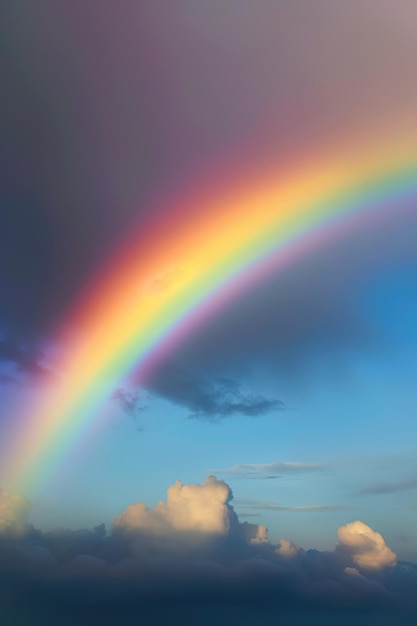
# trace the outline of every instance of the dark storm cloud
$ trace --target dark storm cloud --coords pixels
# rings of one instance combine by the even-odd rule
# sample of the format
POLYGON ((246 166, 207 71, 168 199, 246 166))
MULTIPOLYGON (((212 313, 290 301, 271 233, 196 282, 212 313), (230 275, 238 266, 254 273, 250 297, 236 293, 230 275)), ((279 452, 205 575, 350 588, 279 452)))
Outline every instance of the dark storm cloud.
POLYGON ((349 356, 360 353, 364 355, 384 348, 384 339, 363 314, 357 304, 372 278, 392 263, 410 267, 415 265, 417 212, 402 222, 374 223, 372 230, 360 229, 304 260, 300 260, 285 272, 271 277, 241 296, 219 316, 208 321, 191 336, 185 339, 171 356, 171 364, 157 370, 149 386, 168 398, 178 397, 193 412, 193 404, 197 402, 203 411, 216 403, 216 381, 220 377, 249 382, 256 388, 256 380, 264 373, 275 380, 279 399, 279 381, 284 380, 297 385, 310 385, 323 374, 330 380, 337 382, 349 376, 349 356), (206 389, 214 389, 214 397, 206 397, 206 389))
POLYGON ((146 188, 146 165, 143 154, 146 149, 142 105, 144 98, 140 65, 145 62, 138 40, 137 24, 127 6, 123 9, 106 4, 83 6, 76 2, 66 5, 34 4, 24 0, 18 5, 13 2, 2 3, 1 36, 4 46, 0 67, 3 94, 0 127, 2 165, 0 187, 1 213, 0 244, 0 324, 26 341, 43 339, 55 331, 58 322, 89 273, 111 249, 114 242, 140 208, 146 188), (112 33, 107 30, 107 23, 112 23, 112 33))
MULTIPOLYGON (((4 51, 0 64, 2 90, 0 194, 1 210, 0 247, 0 325, 18 346, 24 341, 31 359, 21 363, 26 371, 42 367, 38 347, 53 336, 88 276, 107 259, 117 239, 130 230, 133 220, 149 215, 149 197, 175 197, 174 191, 223 160, 225 155, 246 152, 246 161, 257 163, 259 153, 292 154, 295 147, 332 137, 338 128, 350 128, 358 120, 377 119, 376 111, 391 118, 405 101, 412 109, 417 97, 408 76, 413 76, 416 38, 406 29, 398 39, 396 20, 387 20, 379 2, 334 4, 321 0, 315 3, 256 3, 182 3, 179 9, 157 2, 131 3, 94 2, 42 3, 3 1, 0 25, 4 51), (361 52, 361 62, 352 67, 352 40, 361 52)), ((254 363, 298 380, 312 377, 318 363, 337 377, 341 370, 342 354, 373 348, 378 339, 354 306, 358 275, 364 284, 369 266, 380 257, 415 263, 415 219, 405 224, 399 219, 388 227, 363 228, 341 244, 296 265, 283 276, 269 279, 194 335, 172 358, 181 365, 181 373, 163 369, 150 384, 153 390, 182 405, 196 417, 228 416, 232 414, 259 415, 281 407, 280 401, 252 392, 227 390, 217 379, 250 380, 254 363), (197 376, 196 389, 189 389, 189 380, 197 376)), ((404 14, 396 11, 396 18, 413 24, 414 9, 409 5, 404 14)))
POLYGON ((179 367, 169 363, 163 366, 151 386, 152 391, 187 409, 190 413, 189 417, 195 419, 201 419, 215 422, 236 415, 242 415, 250 417, 258 417, 274 411, 281 411, 285 409, 284 403, 276 398, 268 398, 260 394, 249 392, 243 389, 240 383, 229 378, 205 377, 186 367, 179 367))

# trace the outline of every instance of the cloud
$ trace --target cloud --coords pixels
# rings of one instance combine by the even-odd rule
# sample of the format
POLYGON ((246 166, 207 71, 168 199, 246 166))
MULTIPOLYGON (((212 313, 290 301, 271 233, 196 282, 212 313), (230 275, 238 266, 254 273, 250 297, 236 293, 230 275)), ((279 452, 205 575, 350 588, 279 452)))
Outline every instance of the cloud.
POLYGON ((18 537, 26 534, 31 527, 28 524, 28 517, 31 507, 31 503, 24 497, 4 489, 0 489, 0 536, 18 537))
POLYGON ((229 417, 239 415, 251 417, 258 417, 274 411, 284 410, 285 406, 283 402, 276 398, 268 398, 260 394, 245 391, 240 383, 233 379, 221 377, 211 377, 200 375, 195 371, 177 366, 172 363, 165 363, 161 368, 157 376, 151 383, 150 390, 187 409, 190 413, 189 418, 199 419, 217 422, 229 417))
POLYGON ((339 528, 338 535, 340 542, 339 547, 350 555, 354 563, 359 567, 365 569, 379 569, 389 566, 394 566, 397 561, 395 553, 387 547, 383 537, 361 521, 356 521, 339 528))
POLYGON ((114 403, 121 408, 123 412, 133 418, 136 424, 136 431, 141 432, 145 429, 141 422, 140 418, 146 411, 148 407, 144 400, 144 393, 138 390, 130 390, 122 388, 117 388, 113 393, 111 398, 114 403))
POLYGON ((276 550, 280 556, 288 557, 292 557, 296 555, 302 549, 297 545, 291 541, 283 539, 279 539, 279 545, 276 550))
POLYGON ((43 379, 47 381, 55 376, 54 371, 43 363, 44 357, 41 351, 33 346, 23 346, 17 341, 10 338, 4 338, 0 340, 0 362, 12 365, 15 371, 13 376, 6 374, 0 375, 0 384, 9 384, 18 383, 21 379, 21 375, 30 379, 43 379))
POLYGON ((347 567, 343 570, 346 574, 356 576, 361 576, 360 572, 355 568, 350 567, 347 567))
POLYGON ((137 531, 144 531, 151 534, 168 534, 178 531, 196 531, 201 533, 226 535, 230 528, 230 517, 233 511, 229 505, 232 495, 230 488, 225 482, 217 479, 213 476, 209 476, 203 485, 183 485, 180 481, 176 481, 167 491, 167 504, 161 501, 152 509, 148 509, 143 502, 130 505, 113 523, 113 530, 126 532, 137 531))
POLYGON ((275 461, 277 462, 262 464, 238 464, 230 468, 221 469, 220 468, 209 470, 215 473, 235 478, 260 479, 272 479, 288 475, 303 473, 313 472, 326 468, 325 464, 316 464, 299 462, 295 462, 275 461))
POLYGON ((313 505, 293 506, 283 505, 266 501, 262 501, 250 498, 238 498, 235 502, 240 506, 250 510, 281 511, 306 512, 323 512, 330 511, 328 512, 344 510, 344 507, 333 505, 313 505))
MULTIPOLYGON (((333 552, 304 550, 289 540, 281 539, 278 545, 270 543, 265 525, 240 522, 233 509, 231 488, 224 482, 210 475, 203 484, 184 485, 178 480, 168 489, 167 500, 150 509, 142 502, 131 505, 115 519, 111 533, 107 534, 102 524, 91 530, 56 530, 45 533, 34 531, 12 538, 6 534, 0 535, 0 581, 3 591, 0 613, 8 606, 13 618, 8 621, 16 624, 15 606, 26 607, 31 616, 30 624, 57 623, 57 616, 61 614, 63 624, 91 624, 91 619, 110 626, 116 617, 150 623, 178 623, 225 624, 239 616, 239 623, 249 625, 248 614, 260 624, 282 619, 284 610, 290 624, 297 624, 298 611, 332 616, 333 622, 348 611, 362 611, 371 625, 374 613, 405 610, 416 612, 415 589, 417 581, 417 565, 398 563, 380 535, 361 522, 339 528, 339 543, 333 552), (355 529, 360 530, 366 544, 357 541, 355 529), (365 559, 365 564, 357 562, 359 556, 365 559), (14 604, 8 604, 8 597, 13 598, 14 604)), ((20 499, 8 493, 3 495, 10 518, 25 524, 28 503, 22 508, 20 499), (10 502, 19 503, 14 509, 10 502)))
POLYGON ((121 388, 117 388, 112 394, 112 398, 116 404, 117 404, 121 407, 123 411, 131 415, 134 415, 138 413, 143 412, 147 408, 143 401, 143 396, 137 391, 130 391, 126 389, 121 388))
MULTIPOLYGON (((108 7, 99 21, 93 8, 84 14, 85 33, 79 33, 78 2, 65 10, 47 5, 37 8, 37 23, 42 24, 41 37, 36 28, 27 33, 27 15, 7 1, 1 25, 9 49, 2 66, 5 115, 0 119, 4 168, 1 187, 2 227, 0 234, 1 272, 0 321, 8 331, 32 346, 52 337, 82 288, 118 240, 135 229, 138 217, 145 223, 155 209, 149 198, 169 196, 167 212, 172 211, 173 181, 195 180, 196 171, 206 172, 233 147, 248 145, 240 151, 238 161, 251 162, 280 146, 285 155, 288 146, 299 146, 304 153, 305 143, 326 142, 336 128, 345 128, 355 110, 366 125, 363 103, 369 104, 369 118, 374 123, 381 108, 391 117, 396 110, 401 121, 404 102, 412 108, 417 100, 410 78, 416 43, 412 25, 415 12, 410 3, 400 12, 373 3, 362 17, 374 35, 371 44, 364 46, 357 24, 358 3, 345 3, 343 10, 322 0, 313 11, 305 0, 299 4, 265 3, 260 11, 248 5, 238 26, 233 19, 234 11, 217 2, 209 9, 188 2, 183 15, 173 13, 167 22, 158 8, 108 7), (158 38, 137 38, 142 23, 163 30, 166 47, 161 54, 158 38), (359 39, 363 47, 361 68, 351 73, 351 42, 359 39), (306 130, 306 102, 321 103, 325 83, 328 115, 322 115, 323 106, 310 106, 306 130), (158 55, 158 72, 149 71, 149 61, 158 55), (112 24, 114 47, 108 44, 108 23, 112 24), (405 24, 398 42, 398 19, 405 24), (77 65, 74 69, 74 42, 77 41, 77 65), (138 125, 138 110, 146 116, 138 125), (147 129, 145 147, 142 122, 147 129), (303 50, 295 45, 302 37, 303 50), (76 122, 82 109, 83 123, 76 122), (379 37, 388 29, 390 37, 379 37)), ((347 241, 296 265, 283 276, 269 280, 233 305, 220 319, 210 321, 175 353, 176 360, 183 365, 185 380, 198 370, 203 382, 213 384, 220 370, 234 380, 257 364, 271 366, 283 376, 295 378, 313 375, 312 358, 317 355, 328 360, 330 372, 340 353, 375 347, 375 333, 353 308, 356 279, 382 259, 415 259, 415 224, 397 219, 393 225, 363 228, 347 241)), ((258 415, 278 407, 269 399, 242 397, 226 404, 213 394, 200 402, 189 394, 179 404, 200 417, 233 414, 258 415)), ((155 376, 154 388, 164 394, 166 371, 155 376)), ((174 277, 158 275, 151 290, 165 287, 174 277)), ((229 169, 237 171, 235 158, 229 169)), ((161 229, 167 227, 162 214, 161 229)))
POLYGON ((360 491, 361 495, 379 495, 399 492, 408 490, 417 489, 417 478, 410 479, 391 483, 381 483, 367 488, 360 491))
POLYGON ((267 527, 264 525, 257 525, 257 529, 255 537, 251 538, 250 541, 251 544, 265 544, 269 543, 268 532, 267 527))
MULTIPOLYGON (((184 339, 171 356, 172 365, 155 372, 151 385, 166 397, 170 397, 170 386, 184 391, 191 399, 193 391, 186 391, 187 385, 201 387, 215 383, 220 374, 224 379, 241 380, 253 380, 254 372, 267 371, 268 375, 300 385, 309 385, 317 377, 325 374, 327 380, 338 379, 347 369, 346 354, 376 352, 382 347, 384 341, 375 328, 354 308, 358 286, 363 278, 362 271, 371 273, 381 271, 390 262, 387 256, 401 256, 401 250, 395 251, 390 243, 392 236, 382 223, 376 225, 372 232, 363 231, 318 251, 309 257, 308 262, 301 260, 289 267, 287 271, 268 278, 256 285, 249 294, 243 294, 218 316, 210 319, 191 336, 184 339)), ((398 241, 413 238, 402 231, 398 235, 398 241)), ((404 246, 410 250, 412 245, 416 245, 410 242, 404 246)), ((413 227, 408 223, 404 229, 413 227)))

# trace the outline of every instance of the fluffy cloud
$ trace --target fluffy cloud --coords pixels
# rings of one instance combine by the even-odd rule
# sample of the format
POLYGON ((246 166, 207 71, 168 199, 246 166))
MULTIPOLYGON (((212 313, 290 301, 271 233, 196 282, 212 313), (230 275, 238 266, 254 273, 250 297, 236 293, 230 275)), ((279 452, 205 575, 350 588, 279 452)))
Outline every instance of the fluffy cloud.
POLYGON ((383 537, 361 521, 355 521, 339 528, 338 535, 340 542, 340 548, 348 552, 356 565, 361 568, 366 569, 379 569, 396 564, 396 554, 387 546, 383 537))
POLYGON ((297 554, 301 549, 300 547, 291 541, 280 538, 279 545, 275 551, 281 556, 287 557, 291 557, 297 554))
POLYGON ((176 481, 167 491, 167 504, 161 501, 152 509, 148 509, 142 501, 128 506, 126 510, 114 520, 113 527, 114 531, 142 531, 154 534, 166 534, 176 531, 191 531, 210 534, 226 535, 230 529, 231 519, 235 513, 229 504, 232 497, 231 488, 223 481, 219 480, 213 476, 209 476, 203 485, 183 485, 180 481, 176 481))
POLYGON ((15 536, 19 536, 25 534, 29 528, 27 521, 31 506, 30 502, 24 497, 4 489, 0 489, 0 535, 15 536))

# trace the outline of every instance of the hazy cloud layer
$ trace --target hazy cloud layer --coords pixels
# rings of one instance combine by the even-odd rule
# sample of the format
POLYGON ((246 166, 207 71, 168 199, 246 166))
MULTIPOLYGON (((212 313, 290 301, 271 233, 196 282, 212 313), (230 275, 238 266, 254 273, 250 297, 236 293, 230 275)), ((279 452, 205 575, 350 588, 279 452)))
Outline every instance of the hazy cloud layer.
POLYGON ((235 502, 240 506, 250 510, 281 511, 310 512, 339 511, 345 508, 340 506, 332 505, 316 504, 312 505, 292 506, 284 505, 277 503, 249 498, 237 498, 235 502))
POLYGON ((417 478, 412 478, 396 482, 379 483, 364 489, 360 492, 362 496, 363 495, 369 496, 370 495, 380 495, 393 493, 417 489, 417 478))
POLYGON ((277 461, 277 462, 261 464, 238 464, 233 467, 223 469, 219 468, 210 470, 213 473, 235 478, 260 479, 269 479, 278 478, 282 476, 313 472, 321 470, 327 467, 327 465, 298 462, 293 462, 277 461))

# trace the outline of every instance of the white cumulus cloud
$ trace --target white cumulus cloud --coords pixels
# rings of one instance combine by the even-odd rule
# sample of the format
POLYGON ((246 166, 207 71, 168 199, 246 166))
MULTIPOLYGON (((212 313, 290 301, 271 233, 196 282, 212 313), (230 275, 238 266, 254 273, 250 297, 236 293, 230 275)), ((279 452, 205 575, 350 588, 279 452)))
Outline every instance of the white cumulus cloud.
POLYGON ((176 481, 168 490, 166 503, 161 501, 152 509, 148 509, 142 501, 128 506, 126 510, 114 520, 113 525, 114 530, 139 531, 155 534, 168 534, 174 531, 192 531, 210 534, 226 535, 229 531, 233 510, 229 505, 232 495, 230 488, 225 482, 210 475, 203 484, 183 485, 180 481, 176 481))
POLYGON ((358 520, 338 528, 339 547, 349 553, 354 563, 359 567, 365 569, 380 569, 384 567, 393 566, 396 564, 396 555, 386 544, 384 539, 381 534, 376 532, 368 526, 362 522, 358 520))

